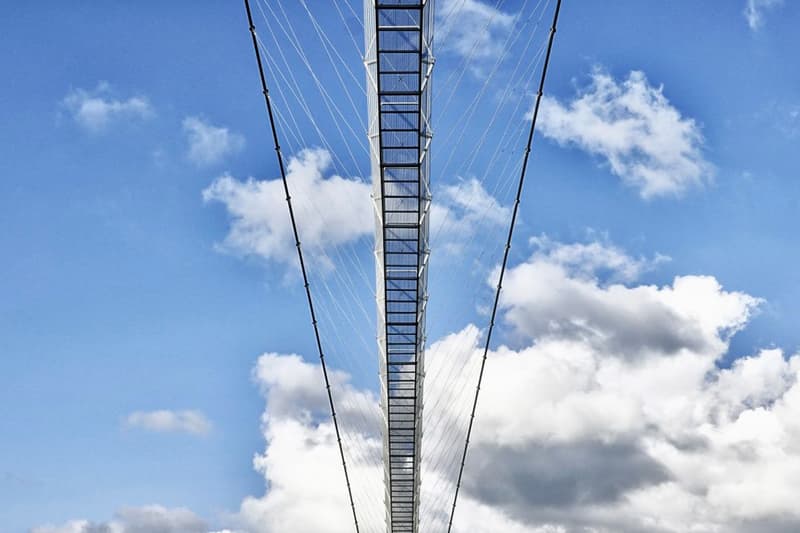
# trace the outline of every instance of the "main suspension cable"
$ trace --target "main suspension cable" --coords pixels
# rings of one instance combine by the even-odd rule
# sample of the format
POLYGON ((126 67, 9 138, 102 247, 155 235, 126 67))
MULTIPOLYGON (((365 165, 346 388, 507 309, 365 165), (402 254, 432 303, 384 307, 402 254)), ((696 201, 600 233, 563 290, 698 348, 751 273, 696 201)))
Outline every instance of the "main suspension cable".
POLYGON ((335 409, 328 373, 311 292, 301 244, 298 231, 286 173, 270 97, 259 49, 249 0, 244 0, 249 26, 258 67, 262 91, 269 118, 270 126, 289 213, 301 271, 318 352, 323 373, 325 385, 343 468, 347 490, 354 521, 356 533, 359 533, 359 527, 340 431, 335 409))
POLYGON ((550 32, 546 54, 537 94, 519 180, 501 267, 500 271, 488 330, 483 352, 478 380, 468 427, 451 511, 448 524, 448 533, 452 530, 453 519, 457 502, 477 406, 482 381, 495 322, 505 272, 507 264, 526 173, 529 157, 549 63, 561 5, 561 0, 557 0, 550 32))

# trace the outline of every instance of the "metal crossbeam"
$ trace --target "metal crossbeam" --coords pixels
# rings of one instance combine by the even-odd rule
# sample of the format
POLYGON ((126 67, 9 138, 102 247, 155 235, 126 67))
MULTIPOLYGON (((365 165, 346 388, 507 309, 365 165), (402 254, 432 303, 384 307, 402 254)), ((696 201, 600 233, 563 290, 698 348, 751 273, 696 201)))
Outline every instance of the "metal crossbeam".
POLYGON ((433 66, 432 35, 434 8, 432 0, 365 0, 365 31, 370 140, 372 159, 373 195, 376 207, 376 267, 381 396, 385 423, 384 432, 385 494, 387 532, 417 532, 419 519, 420 453, 424 365, 425 313, 427 299, 428 225, 430 199, 428 151, 432 134, 429 124, 430 99, 429 82, 433 66))

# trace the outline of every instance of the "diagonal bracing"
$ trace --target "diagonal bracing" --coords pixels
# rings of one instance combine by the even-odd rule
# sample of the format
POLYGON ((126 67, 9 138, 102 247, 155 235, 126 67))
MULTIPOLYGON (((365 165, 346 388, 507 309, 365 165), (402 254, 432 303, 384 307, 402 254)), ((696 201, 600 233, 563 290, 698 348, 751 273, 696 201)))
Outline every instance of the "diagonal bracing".
POLYGON ((420 447, 422 432, 422 388, 424 372, 425 312, 427 298, 428 231, 430 202, 429 173, 429 151, 432 134, 430 126, 430 83, 432 67, 433 0, 365 0, 365 33, 369 127, 374 199, 376 211, 376 289, 382 408, 384 415, 384 470, 387 532, 417 532, 419 519, 420 447))

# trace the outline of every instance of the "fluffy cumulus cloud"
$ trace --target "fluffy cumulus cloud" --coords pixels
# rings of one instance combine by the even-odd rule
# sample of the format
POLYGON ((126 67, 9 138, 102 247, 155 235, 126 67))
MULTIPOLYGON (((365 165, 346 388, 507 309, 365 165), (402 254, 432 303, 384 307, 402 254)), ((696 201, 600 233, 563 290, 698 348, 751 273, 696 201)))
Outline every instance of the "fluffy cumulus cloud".
POLYGON ((245 140, 242 135, 232 132, 228 128, 215 126, 197 117, 186 117, 183 122, 183 129, 187 136, 188 146, 188 158, 197 165, 204 166, 219 163, 227 156, 240 152, 244 146, 245 140))
POLYGON ((690 188, 701 185, 713 178, 713 167, 703 156, 704 141, 700 128, 694 119, 682 115, 663 94, 663 87, 653 87, 641 71, 632 71, 625 79, 618 81, 605 71, 597 69, 591 75, 591 83, 569 102, 562 102, 552 97, 543 97, 538 125, 540 133, 562 145, 575 146, 601 158, 609 165, 610 170, 628 185, 636 188, 643 198, 678 195, 690 188))
POLYGON ((764 13, 768 10, 779 6, 783 4, 783 0, 747 0, 744 11, 744 15, 751 30, 757 30, 763 26, 764 22, 764 13))
MULTIPOLYGON (((641 284, 636 277, 654 261, 632 257, 604 242, 561 244, 546 240, 528 260, 510 267, 502 300, 501 323, 513 341, 490 352, 454 530, 487 533, 501 530, 521 533, 770 532, 795 531, 800 524, 792 490, 800 481, 800 383, 800 356, 787 357, 779 350, 767 350, 740 359, 728 368, 719 366, 732 335, 746 324, 761 302, 745 293, 727 291, 709 276, 680 276, 664 286, 641 284)), ((293 531, 348 531, 351 519, 319 367, 293 355, 267 354, 260 359, 255 375, 268 401, 263 423, 267 447, 255 460, 269 487, 264 497, 245 500, 239 516, 242 528, 258 533, 278 531, 293 523, 293 531)), ((482 331, 473 324, 432 344, 427 363, 422 522, 426 531, 445 531, 462 436, 481 352, 482 331)), ((334 389, 341 400, 345 440, 354 487, 380 486, 380 445, 375 397, 352 386, 344 373, 334 373, 334 389)), ((355 491, 364 531, 380 531, 382 516, 380 498, 366 490, 355 491)))
POLYGON ((126 417, 125 422, 126 427, 156 432, 179 432, 200 435, 205 435, 211 431, 212 424, 202 412, 195 410, 184 410, 180 411, 166 410, 147 411, 139 411, 132 413, 126 417))
MULTIPOLYGON (((509 268, 498 320, 508 342, 490 351, 453 531, 477 533, 786 533, 800 530, 800 514, 794 497, 800 476, 800 354, 789 357, 778 349, 764 350, 721 367, 732 335, 745 326, 761 302, 748 294, 724 289, 714 277, 687 275, 660 286, 637 281, 654 260, 634 258, 605 242, 563 244, 539 238, 532 256, 509 268)), ((268 353, 260 357, 253 373, 268 405, 261 420, 266 447, 253 461, 265 482, 264 495, 246 498, 224 526, 243 533, 352 532, 352 518, 320 366, 297 355, 268 353)), ((473 324, 433 342, 427 352, 425 395, 421 527, 428 532, 445 532, 464 433, 482 350, 483 331, 473 324)), ((345 372, 329 369, 361 531, 380 532, 384 528, 379 401, 373 392, 358 389, 345 372)), ((109 523, 74 522, 59 528, 37 528, 33 533, 155 532, 206 531, 204 523, 188 511, 154 507, 121 512, 109 523)))
MULTIPOLYGON (((346 178, 330 173, 331 153, 322 149, 307 149, 288 159, 287 176, 303 252, 317 265, 328 270, 335 268, 338 257, 334 249, 374 235, 375 207, 371 197, 372 185, 358 178, 346 178)), ((202 192, 205 202, 218 202, 224 205, 231 219, 229 231, 220 248, 236 254, 254 256, 293 267, 297 261, 293 234, 286 204, 284 188, 280 179, 258 180, 251 178, 243 181, 226 174, 218 178, 202 192)), ((508 222, 511 209, 502 205, 475 179, 466 179, 439 189, 431 209, 431 232, 444 248, 453 251, 460 251, 480 229, 493 228, 508 222)))
MULTIPOLYGON (((287 176, 302 244, 306 253, 314 259, 329 266, 333 266, 327 253, 331 248, 353 241, 374 231, 374 210, 370 198, 371 186, 357 178, 346 178, 336 175, 326 175, 331 164, 331 155, 323 149, 306 149, 288 160, 287 176)), ((223 248, 237 254, 251 255, 292 266, 296 263, 295 245, 287 209, 283 185, 280 179, 262 180, 250 179, 241 181, 224 174, 203 191, 204 201, 223 203, 232 219, 230 229, 222 244, 223 248)))
POLYGON ((97 133, 106 129, 111 123, 124 120, 136 120, 147 119, 154 115, 154 111, 148 99, 143 96, 133 96, 126 99, 119 99, 114 96, 114 92, 108 82, 100 82, 94 90, 76 89, 69 92, 62 102, 63 106, 79 125, 89 131, 97 133))
POLYGON ((496 59, 503 52, 503 44, 515 21, 515 16, 500 10, 488 3, 478 0, 447 0, 438 5, 439 13, 437 20, 437 44, 441 46, 444 51, 452 52, 460 56, 478 61, 496 59))
POLYGON ((156 505, 150 506, 124 508, 117 512, 112 521, 95 523, 83 520, 75 521, 59 526, 42 526, 33 528, 30 533, 209 533, 206 523, 186 508, 167 508, 156 505))
POLYGON ((700 350, 712 345, 719 350, 724 348, 726 335, 736 331, 750 316, 741 312, 741 301, 746 298, 749 310, 758 301, 735 293, 721 297, 719 284, 713 277, 691 276, 676 278, 671 287, 632 286, 616 283, 605 286, 598 284, 595 272, 606 270, 612 277, 630 275, 631 271, 641 260, 618 258, 619 251, 594 244, 588 245, 570 245, 534 255, 532 260, 509 269, 506 273, 501 308, 505 310, 505 320, 521 338, 538 339, 543 338, 580 339, 587 344, 621 355, 636 357, 640 350, 649 349, 668 354, 689 347, 700 350), (709 309, 703 305, 706 299, 713 299, 717 304, 709 309), (576 263, 573 259, 587 255, 596 257, 576 263), (728 330, 720 331, 720 321, 728 330), (595 271, 586 270, 592 264, 595 271))
MULTIPOLYGON (((300 356, 269 353, 260 358, 253 374, 266 398, 268 407, 262 419, 267 448, 254 459, 255 468, 264 475, 268 488, 265 496, 248 498, 242 503, 238 518, 238 526, 251 533, 275 533, 289 531, 296 533, 316 533, 320 531, 348 533, 353 530, 353 521, 334 429, 330 421, 329 408, 320 366, 304 362, 300 356)), ((359 512, 359 521, 362 531, 379 531, 383 521, 380 416, 375 395, 353 388, 346 373, 330 372, 331 384, 337 401, 337 415, 341 424, 348 465, 359 512)))

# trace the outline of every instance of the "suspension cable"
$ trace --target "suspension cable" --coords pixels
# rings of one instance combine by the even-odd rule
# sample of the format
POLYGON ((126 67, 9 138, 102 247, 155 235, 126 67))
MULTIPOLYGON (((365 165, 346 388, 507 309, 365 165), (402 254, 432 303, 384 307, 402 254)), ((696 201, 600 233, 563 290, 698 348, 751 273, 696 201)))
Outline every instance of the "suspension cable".
POLYGON ((495 322, 503 280, 508 260, 516 220, 522 192, 537 119, 544 87, 561 5, 561 0, 557 0, 549 36, 548 45, 538 89, 519 180, 501 267, 500 271, 488 330, 483 352, 480 369, 461 462, 448 524, 448 533, 452 530, 453 519, 457 502, 472 430, 482 381, 495 322))
POLYGON ((342 463, 348 495, 353 516, 356 533, 359 533, 359 526, 346 462, 326 364, 310 287, 290 193, 282 154, 270 97, 259 49, 249 0, 244 0, 249 26, 258 67, 261 85, 266 107, 285 194, 301 271, 318 352, 322 369, 331 413, 342 463))

